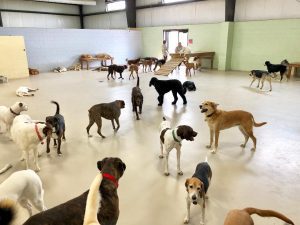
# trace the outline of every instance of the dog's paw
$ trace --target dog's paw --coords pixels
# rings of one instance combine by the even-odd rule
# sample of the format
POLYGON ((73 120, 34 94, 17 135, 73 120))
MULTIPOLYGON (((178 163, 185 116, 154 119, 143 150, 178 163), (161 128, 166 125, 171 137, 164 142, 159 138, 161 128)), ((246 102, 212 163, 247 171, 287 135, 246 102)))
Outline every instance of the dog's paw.
POLYGON ((26 159, 22 157, 21 156, 20 161, 24 161, 26 159))
POLYGON ((177 102, 172 102, 172 105, 175 105, 176 103, 177 102))
POLYGON ((211 153, 214 154, 216 153, 216 149, 214 149, 210 150, 211 153))
POLYGON ((200 225, 204 225, 205 223, 202 221, 200 221, 200 225))
POLYGON ((88 136, 89 138, 94 136, 89 134, 88 136))
POLYGON ((187 103, 188 102, 184 102, 183 105, 186 105, 187 103))
POLYGON ((211 149, 211 145, 206 145, 207 150, 208 149, 211 149))
POLYGON ((61 151, 60 153, 57 153, 57 154, 60 158, 62 155, 61 151))
POLYGON ((165 157, 163 155, 159 155, 159 159, 160 157, 161 159, 165 157))
POLYGON ((39 172, 41 170, 40 167, 37 166, 35 169, 35 172, 39 172))
POLYGON ((252 149, 251 147, 251 151, 255 151, 257 149, 253 147, 252 149))
POLYGON ((162 106, 161 102, 160 104, 159 102, 158 106, 162 106))
POLYGON ((240 147, 245 148, 247 146, 245 144, 241 144, 240 147))
POLYGON ((165 176, 169 176, 171 174, 169 172, 165 172, 164 174, 165 176))
POLYGON ((178 173, 178 175, 183 175, 183 173, 184 172, 180 171, 176 173, 178 173))
POLYGON ((186 217, 184 220, 184 224, 188 224, 189 223, 189 219, 186 217))

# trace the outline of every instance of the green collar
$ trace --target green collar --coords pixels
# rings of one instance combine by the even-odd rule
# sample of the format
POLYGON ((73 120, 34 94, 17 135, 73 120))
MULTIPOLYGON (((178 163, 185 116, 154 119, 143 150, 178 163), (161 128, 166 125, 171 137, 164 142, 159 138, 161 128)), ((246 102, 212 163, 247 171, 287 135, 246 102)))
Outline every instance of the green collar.
POLYGON ((175 128, 172 132, 173 138, 175 141, 180 143, 182 142, 178 140, 175 135, 175 128))

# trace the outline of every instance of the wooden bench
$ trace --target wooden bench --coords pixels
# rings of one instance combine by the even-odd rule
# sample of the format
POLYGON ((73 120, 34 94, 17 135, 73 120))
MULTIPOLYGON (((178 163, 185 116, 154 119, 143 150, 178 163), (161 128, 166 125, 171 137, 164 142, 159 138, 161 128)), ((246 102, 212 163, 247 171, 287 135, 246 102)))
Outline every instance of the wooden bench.
POLYGON ((87 66, 86 67, 88 71, 89 69, 89 64, 90 62, 99 61, 100 63, 100 67, 103 66, 107 66, 107 62, 105 61, 110 61, 111 64, 113 64, 113 59, 115 58, 111 57, 110 58, 106 57, 94 57, 90 58, 92 57, 84 58, 86 57, 81 57, 80 59, 81 67, 82 70, 85 62, 87 66))
POLYGON ((300 62, 296 62, 292 63, 289 63, 287 77, 289 79, 294 76, 295 76, 296 70, 296 68, 300 68, 300 62))

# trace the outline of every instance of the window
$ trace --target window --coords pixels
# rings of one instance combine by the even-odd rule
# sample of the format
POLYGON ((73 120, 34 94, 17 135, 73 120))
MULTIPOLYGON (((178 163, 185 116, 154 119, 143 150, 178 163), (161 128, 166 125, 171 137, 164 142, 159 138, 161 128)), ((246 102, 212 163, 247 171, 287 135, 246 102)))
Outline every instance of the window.
POLYGON ((107 3, 106 7, 106 11, 112 11, 121 10, 125 9, 126 5, 125 6, 125 1, 117 1, 115 2, 107 3))
POLYGON ((187 1, 189 0, 162 0, 162 3, 166 4, 171 3, 182 2, 187 1))

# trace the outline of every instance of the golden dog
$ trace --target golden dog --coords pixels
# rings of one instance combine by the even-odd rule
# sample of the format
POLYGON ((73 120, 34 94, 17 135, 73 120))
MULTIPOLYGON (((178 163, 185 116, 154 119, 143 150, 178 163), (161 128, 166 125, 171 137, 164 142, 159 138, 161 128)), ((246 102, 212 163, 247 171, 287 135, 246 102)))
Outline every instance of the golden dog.
POLYGON ((186 68, 186 76, 190 75, 191 77, 191 71, 193 68, 194 74, 195 76, 195 64, 193 63, 188 62, 188 60, 184 60, 183 63, 185 64, 186 68))
POLYGON ((217 109, 218 104, 213 102, 207 101, 200 105, 201 113, 205 113, 206 117, 205 121, 207 122, 210 129, 210 144, 206 147, 211 149, 214 139, 215 135, 215 143, 214 147, 211 152, 214 153, 217 151, 218 145, 219 134, 221 130, 227 129, 236 126, 238 126, 245 138, 244 144, 241 144, 241 147, 245 147, 248 141, 249 137, 252 139, 254 145, 252 151, 256 150, 256 139, 253 133, 253 127, 259 127, 267 123, 266 122, 256 123, 254 119, 252 114, 248 112, 240 110, 229 111, 225 111, 217 109))
POLYGON ((270 210, 262 210, 254 208, 246 208, 242 210, 234 209, 236 210, 232 210, 228 213, 224 223, 224 225, 254 225, 254 222, 251 217, 252 214, 256 214, 263 217, 275 217, 280 219, 286 222, 286 223, 294 225, 294 223, 288 218, 282 214, 278 212, 270 210))

